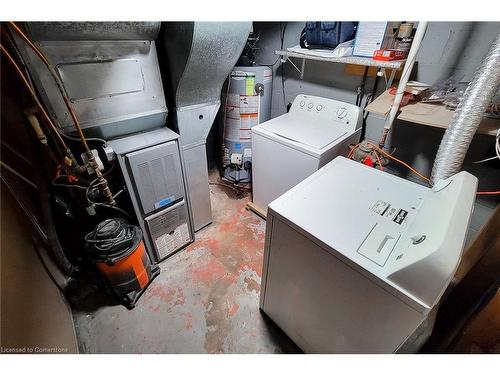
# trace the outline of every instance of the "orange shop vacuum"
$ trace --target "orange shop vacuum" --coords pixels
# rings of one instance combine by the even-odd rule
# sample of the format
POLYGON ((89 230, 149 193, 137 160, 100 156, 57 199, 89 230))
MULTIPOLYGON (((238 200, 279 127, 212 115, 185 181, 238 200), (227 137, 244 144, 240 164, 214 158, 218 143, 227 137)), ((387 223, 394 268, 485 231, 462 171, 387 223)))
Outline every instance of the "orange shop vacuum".
POLYGON ((150 283, 160 272, 159 267, 152 265, 144 245, 142 231, 138 226, 132 225, 122 218, 111 218, 101 222, 89 233, 85 237, 89 259, 99 271, 115 296, 129 309, 134 308, 137 301, 150 283))

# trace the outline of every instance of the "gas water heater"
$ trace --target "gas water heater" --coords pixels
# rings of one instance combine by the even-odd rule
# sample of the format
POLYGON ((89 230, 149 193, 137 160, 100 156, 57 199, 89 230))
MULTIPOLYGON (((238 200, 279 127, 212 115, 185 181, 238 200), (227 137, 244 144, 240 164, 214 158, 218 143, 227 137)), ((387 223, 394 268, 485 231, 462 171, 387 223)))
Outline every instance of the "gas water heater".
POLYGON ((272 70, 266 66, 235 66, 229 77, 225 102, 223 148, 222 164, 224 172, 224 178, 233 182, 251 182, 251 174, 252 156, 251 139, 252 135, 251 128, 270 119, 271 115, 272 81, 272 70))

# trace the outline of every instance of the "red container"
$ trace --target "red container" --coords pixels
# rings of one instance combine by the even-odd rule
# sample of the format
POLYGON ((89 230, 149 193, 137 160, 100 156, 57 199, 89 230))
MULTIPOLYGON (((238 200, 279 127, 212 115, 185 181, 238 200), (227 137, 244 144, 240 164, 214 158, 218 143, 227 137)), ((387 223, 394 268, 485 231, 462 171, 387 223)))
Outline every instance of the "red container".
POLYGON ((373 57, 374 60, 386 61, 401 60, 405 59, 407 57, 408 53, 407 51, 396 50, 392 49, 379 49, 374 52, 373 57))

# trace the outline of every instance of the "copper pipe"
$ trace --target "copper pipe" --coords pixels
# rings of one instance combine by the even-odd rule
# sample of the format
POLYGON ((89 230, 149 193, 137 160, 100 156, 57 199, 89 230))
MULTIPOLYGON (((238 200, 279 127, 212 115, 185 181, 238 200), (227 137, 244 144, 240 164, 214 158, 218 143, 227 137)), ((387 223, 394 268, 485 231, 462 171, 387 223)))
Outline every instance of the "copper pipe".
POLYGON ((50 63, 42 52, 24 33, 14 22, 10 21, 9 24, 18 35, 20 37, 24 40, 40 59, 46 66, 49 72, 55 81, 60 92, 67 107, 75 126, 77 132, 81 140, 85 150, 88 154, 90 151, 79 122, 69 99, 61 82, 59 78, 53 69, 50 63))
POLYGON ((0 49, 5 55, 21 79, 24 85, 29 92, 31 96, 35 102, 37 108, 43 116, 47 124, 54 135, 60 146, 64 151, 64 153, 69 160, 65 160, 65 164, 71 167, 79 167, 71 151, 59 133, 55 125, 52 121, 42 105, 39 100, 36 94, 21 70, 13 58, 7 50, 0 43, 0 49))
POLYGON ((88 163, 95 173, 99 181, 99 185, 109 204, 115 205, 115 201, 112 193, 109 188, 107 181, 102 174, 93 154, 90 150, 75 112, 69 99, 62 83, 52 67, 50 63, 42 52, 24 33, 14 22, 9 22, 9 24, 12 28, 28 45, 45 65, 56 83, 74 123, 75 128, 82 143, 88 159, 88 163))

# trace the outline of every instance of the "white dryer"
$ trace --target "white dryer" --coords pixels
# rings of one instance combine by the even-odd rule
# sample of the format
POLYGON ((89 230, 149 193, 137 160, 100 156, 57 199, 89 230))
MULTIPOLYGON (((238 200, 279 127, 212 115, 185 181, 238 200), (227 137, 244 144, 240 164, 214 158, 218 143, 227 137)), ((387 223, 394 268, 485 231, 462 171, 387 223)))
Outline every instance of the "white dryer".
POLYGON ((433 320, 428 317, 440 300, 459 264, 475 197, 477 178, 466 172, 461 172, 445 180, 440 181, 431 189, 342 157, 338 157, 271 203, 268 209, 260 307, 300 348, 309 353, 389 353, 399 351, 416 350, 432 329, 433 320))
POLYGON ((265 212, 269 203, 303 180, 337 156, 347 154, 349 143, 359 143, 361 127, 361 113, 360 108, 354 105, 330 99, 306 95, 297 95, 288 113, 265 122, 252 128, 252 163, 253 203, 265 212))

